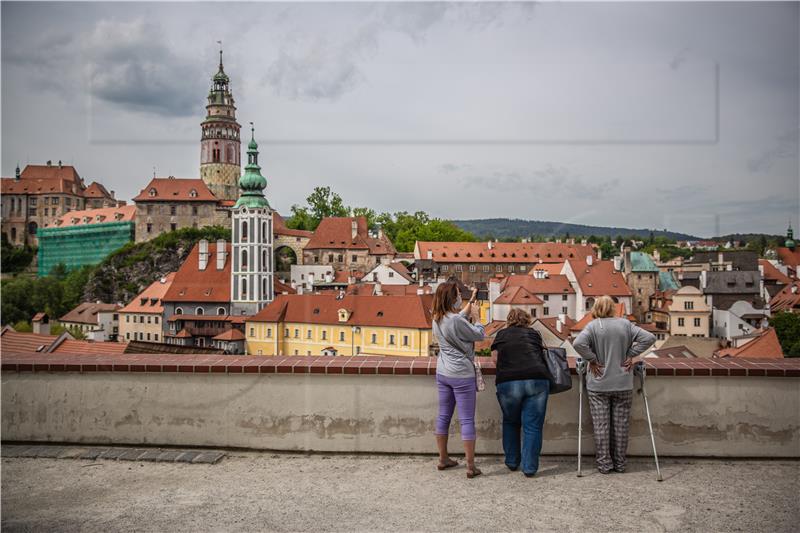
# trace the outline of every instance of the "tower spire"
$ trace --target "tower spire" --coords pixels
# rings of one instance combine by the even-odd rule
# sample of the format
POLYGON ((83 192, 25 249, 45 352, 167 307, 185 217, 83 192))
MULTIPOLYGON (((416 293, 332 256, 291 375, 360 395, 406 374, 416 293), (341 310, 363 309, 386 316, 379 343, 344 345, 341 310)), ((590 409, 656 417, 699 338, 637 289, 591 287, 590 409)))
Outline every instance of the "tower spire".
POLYGON ((222 42, 221 40, 217 40, 219 41, 215 41, 219 44, 220 48, 219 53, 220 60, 219 58, 219 67, 221 71, 223 68, 223 63, 222 54, 223 56, 222 42))

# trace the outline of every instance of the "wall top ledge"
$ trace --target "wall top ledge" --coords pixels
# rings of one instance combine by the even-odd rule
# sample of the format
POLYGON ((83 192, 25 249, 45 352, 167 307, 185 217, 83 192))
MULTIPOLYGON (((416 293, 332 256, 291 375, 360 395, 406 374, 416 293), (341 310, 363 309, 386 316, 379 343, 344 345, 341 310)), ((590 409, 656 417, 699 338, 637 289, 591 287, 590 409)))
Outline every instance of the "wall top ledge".
MULTIPOLYGON (((92 354, 78 355, 31 353, 3 353, 0 357, 3 373, 16 372, 79 372, 231 373, 390 375, 434 375, 436 371, 436 358, 422 357, 355 356, 351 357, 300 356, 284 357, 204 355, 125 354, 117 355, 92 354)), ((781 359, 646 359, 647 375, 688 377, 699 376, 725 376, 800 377, 800 358, 781 359)), ((495 375, 495 364, 490 358, 478 357, 485 375, 495 375)), ((574 359, 570 358, 570 366, 574 375, 574 359)))

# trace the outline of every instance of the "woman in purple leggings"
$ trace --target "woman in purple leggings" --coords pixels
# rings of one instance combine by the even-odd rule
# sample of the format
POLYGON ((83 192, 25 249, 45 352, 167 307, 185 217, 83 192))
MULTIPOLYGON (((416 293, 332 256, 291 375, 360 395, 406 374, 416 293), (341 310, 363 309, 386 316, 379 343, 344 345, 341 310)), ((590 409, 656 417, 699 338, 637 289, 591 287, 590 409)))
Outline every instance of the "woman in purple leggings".
POLYGON ((453 282, 446 282, 439 285, 434 296, 433 309, 433 332, 439 344, 436 380, 439 397, 439 412, 436 423, 435 431, 439 457, 438 469, 443 470, 456 466, 457 462, 449 457, 447 449, 449 428, 454 410, 457 406, 467 464, 467 477, 472 478, 481 474, 474 461, 475 443, 476 436, 475 427, 476 378, 474 364, 474 342, 485 337, 484 329, 473 316, 473 307, 478 289, 473 288, 472 295, 467 305, 462 307, 462 301, 457 285, 453 282))

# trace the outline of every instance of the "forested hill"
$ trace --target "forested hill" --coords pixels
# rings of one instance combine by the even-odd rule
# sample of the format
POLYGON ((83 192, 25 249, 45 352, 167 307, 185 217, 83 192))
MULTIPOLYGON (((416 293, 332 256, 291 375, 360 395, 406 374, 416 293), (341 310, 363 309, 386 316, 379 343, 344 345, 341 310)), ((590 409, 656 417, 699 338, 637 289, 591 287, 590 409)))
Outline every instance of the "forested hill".
POLYGON ((567 234, 572 237, 589 236, 608 237, 615 238, 619 236, 627 237, 638 236, 642 238, 648 238, 651 232, 656 236, 660 236, 676 240, 693 240, 699 238, 691 235, 664 230, 593 226, 557 222, 499 218, 492 219, 462 220, 451 220, 456 226, 481 238, 491 237, 499 239, 508 238, 535 237, 563 237, 567 234))

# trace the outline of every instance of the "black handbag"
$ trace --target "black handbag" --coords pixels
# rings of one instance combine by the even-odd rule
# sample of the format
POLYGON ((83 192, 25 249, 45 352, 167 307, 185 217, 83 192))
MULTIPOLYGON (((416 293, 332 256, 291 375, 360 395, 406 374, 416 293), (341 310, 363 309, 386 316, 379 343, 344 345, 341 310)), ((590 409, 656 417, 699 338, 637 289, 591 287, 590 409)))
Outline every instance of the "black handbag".
POLYGON ((563 348, 544 348, 544 357, 551 376, 549 394, 555 394, 570 390, 572 387, 572 381, 567 360, 566 350, 563 348))

